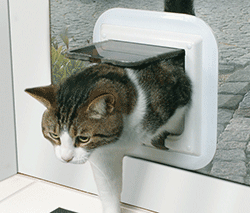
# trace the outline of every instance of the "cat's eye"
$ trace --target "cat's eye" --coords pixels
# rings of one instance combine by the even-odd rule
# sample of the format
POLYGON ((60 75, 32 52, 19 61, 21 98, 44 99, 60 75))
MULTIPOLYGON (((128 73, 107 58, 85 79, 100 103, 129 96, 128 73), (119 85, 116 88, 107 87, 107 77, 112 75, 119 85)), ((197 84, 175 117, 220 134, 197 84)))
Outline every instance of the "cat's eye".
POLYGON ((77 137, 79 143, 87 143, 90 139, 90 137, 80 136, 77 137))
POLYGON ((49 133, 51 137, 52 138, 56 140, 59 140, 60 137, 56 134, 52 133, 49 133))

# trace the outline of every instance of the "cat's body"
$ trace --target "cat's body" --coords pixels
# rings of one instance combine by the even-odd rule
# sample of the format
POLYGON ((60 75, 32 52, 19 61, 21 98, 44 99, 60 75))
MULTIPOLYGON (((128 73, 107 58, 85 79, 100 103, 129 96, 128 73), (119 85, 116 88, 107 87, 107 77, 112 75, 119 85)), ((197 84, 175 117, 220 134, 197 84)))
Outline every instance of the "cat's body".
POLYGON ((75 75, 71 76, 59 86, 54 85, 29 89, 25 90, 30 94, 46 106, 47 110, 43 114, 42 129, 44 136, 53 144, 56 155, 62 162, 79 163, 84 163, 88 160, 92 167, 105 213, 120 213, 120 198, 122 182, 122 160, 124 156, 133 149, 144 144, 154 147, 168 150, 164 143, 166 137, 170 134, 179 134, 182 130, 176 130, 177 122, 184 113, 191 100, 191 83, 183 68, 183 60, 180 58, 174 58, 163 61, 159 61, 152 64, 132 69, 118 67, 107 64, 100 64, 92 66, 75 75))
MULTIPOLYGON (((173 122, 169 123, 179 111, 182 115, 191 98, 191 84, 183 69, 183 65, 180 60, 170 59, 145 66, 137 69, 121 68, 106 64, 99 64, 88 68, 82 72, 72 76, 59 86, 51 86, 26 90, 42 102, 49 109, 45 111, 43 118, 42 127, 44 136, 55 146, 57 156, 64 161, 75 163, 84 163, 91 152, 97 148, 114 143, 129 147, 128 143, 134 144, 135 146, 143 144, 154 144, 157 148, 157 141, 161 138, 165 139, 168 134, 178 134, 173 126, 173 122), (49 101, 46 104, 41 97, 49 101), (137 137, 131 137, 133 131, 137 137), (79 150, 85 150, 82 155, 79 150)), ((163 144, 158 148, 165 148, 163 144)))

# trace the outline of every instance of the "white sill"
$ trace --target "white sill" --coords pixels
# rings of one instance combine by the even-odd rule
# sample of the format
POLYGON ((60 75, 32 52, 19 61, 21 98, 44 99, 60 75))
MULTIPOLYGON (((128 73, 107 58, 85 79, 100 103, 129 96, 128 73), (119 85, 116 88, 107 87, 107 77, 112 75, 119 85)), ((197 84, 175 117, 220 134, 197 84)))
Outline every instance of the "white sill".
MULTIPOLYGON (((51 212, 60 207, 67 210, 76 212, 81 213, 102 213, 101 203, 96 195, 91 194, 81 191, 66 187, 56 184, 21 174, 18 174, 0 182, 0 212, 5 213, 35 213, 47 213, 51 212)), ((145 210, 125 204, 122 204, 122 213, 154 213, 151 211, 145 210)))

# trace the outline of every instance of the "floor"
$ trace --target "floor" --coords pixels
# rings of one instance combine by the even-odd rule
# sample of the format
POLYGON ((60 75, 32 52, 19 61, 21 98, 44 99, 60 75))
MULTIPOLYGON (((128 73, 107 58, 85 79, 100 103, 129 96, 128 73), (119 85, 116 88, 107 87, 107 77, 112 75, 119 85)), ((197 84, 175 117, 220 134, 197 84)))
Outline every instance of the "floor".
MULTIPOLYGON (((49 213, 59 208, 65 209, 69 211, 80 213, 102 213, 101 203, 96 195, 94 195, 84 192, 45 181, 21 174, 17 174, 13 176, 0 182, 0 213, 49 213)), ((122 204, 122 212, 125 213, 153 213, 153 212, 124 204, 122 204)))

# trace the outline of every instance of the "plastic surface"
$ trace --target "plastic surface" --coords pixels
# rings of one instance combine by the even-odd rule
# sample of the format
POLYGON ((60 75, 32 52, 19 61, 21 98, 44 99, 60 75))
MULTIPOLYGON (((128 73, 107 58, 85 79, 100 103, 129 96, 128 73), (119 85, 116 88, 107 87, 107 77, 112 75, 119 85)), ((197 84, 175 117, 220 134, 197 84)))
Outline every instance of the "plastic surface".
POLYGON ((171 149, 168 151, 159 150, 145 146, 139 146, 133 151, 129 153, 129 155, 153 161, 193 170, 199 169, 207 165, 212 159, 216 150, 217 132, 217 93, 218 71, 218 50, 215 38, 209 26, 199 18, 190 15, 147 11, 128 9, 115 8, 107 11, 100 16, 95 26, 93 36, 93 41, 98 42, 112 39, 117 40, 176 48, 184 49, 186 53, 185 60, 185 69, 191 80, 193 85, 193 90, 192 101, 189 111, 185 115, 184 133, 178 138, 169 138, 164 144, 171 149))
POLYGON ((74 59, 100 63, 108 63, 119 66, 127 67, 131 67, 143 65, 151 63, 155 61, 160 60, 164 58, 172 58, 178 56, 185 56, 185 50, 180 49, 150 45, 128 42, 112 40, 107 41, 99 42, 85 47, 75 48, 70 50, 66 52, 67 57, 74 59))

